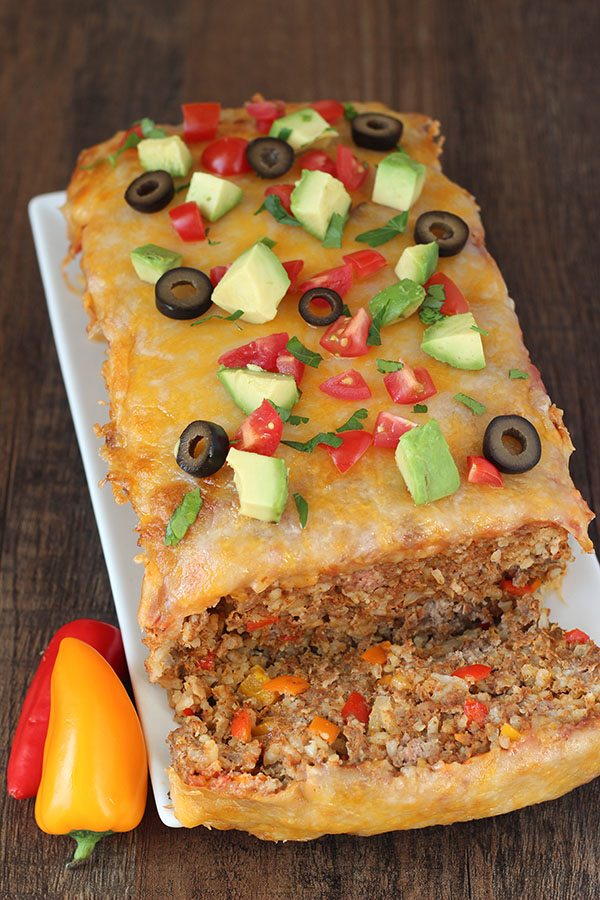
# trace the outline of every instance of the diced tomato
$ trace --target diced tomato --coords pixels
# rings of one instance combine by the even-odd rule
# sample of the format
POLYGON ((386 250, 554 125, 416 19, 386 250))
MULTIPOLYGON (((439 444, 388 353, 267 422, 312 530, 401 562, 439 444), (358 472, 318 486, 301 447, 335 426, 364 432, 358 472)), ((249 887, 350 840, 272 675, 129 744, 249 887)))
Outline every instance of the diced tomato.
POLYGON ((137 124, 128 129, 125 133, 119 145, 119 148, 123 146, 130 134, 134 133, 138 135, 142 140, 144 136, 141 129, 141 125, 137 124))
POLYGON ((236 175, 252 171, 251 167, 246 158, 246 149, 248 141, 239 137, 228 136, 220 138, 207 145, 202 154, 201 160, 203 167, 209 171, 218 175, 236 175))
POLYGON ((229 267, 229 264, 224 266, 218 266, 211 268, 210 273, 210 278, 214 288, 216 286, 222 278, 229 267))
POLYGON ((355 370, 350 369, 328 379, 319 385, 319 389, 333 397, 348 400, 368 399, 372 396, 371 391, 368 385, 361 374, 355 370))
POLYGON ((252 732, 252 720, 249 710, 245 709, 242 709, 237 711, 233 717, 231 724, 231 733, 233 737, 244 742, 247 742, 251 740, 252 732))
POLYGON ((305 370, 305 364, 292 355, 288 350, 278 356, 275 363, 275 371, 283 374, 292 375, 296 382, 297 386, 299 386, 305 370))
POLYGON ((256 453, 267 456, 272 456, 278 446, 281 439, 283 423, 279 415, 267 399, 264 399, 259 407, 250 414, 242 423, 234 437, 239 441, 235 446, 238 450, 256 453))
POLYGON ((250 622, 246 623, 246 631, 251 632, 277 623, 279 619, 279 615, 275 615, 255 622, 250 622))
POLYGON ((484 725, 488 715, 489 710, 485 703, 476 700, 471 697, 467 697, 464 706, 464 712, 468 719, 469 723, 473 721, 481 727, 484 725))
POLYGON ((310 104, 310 107, 315 110, 330 124, 335 122, 344 116, 345 109, 343 104, 334 100, 320 100, 310 104))
POLYGON ((540 587, 541 583, 541 578, 535 578, 532 583, 521 586, 516 586, 511 579, 501 579, 500 586, 503 591, 516 596, 521 596, 532 593, 540 587))
POLYGON ((170 209, 168 213, 171 219, 173 226, 182 240, 186 242, 192 242, 204 240, 206 236, 205 232, 205 228, 198 205, 195 202, 191 201, 170 209))
POLYGON ((387 261, 381 253, 372 249, 362 249, 343 256, 344 262, 351 264, 357 279, 361 279, 369 276, 387 265, 387 261))
POLYGON ((437 390, 426 368, 416 366, 414 370, 405 363, 403 368, 399 371, 387 374, 384 378, 384 384, 393 401, 399 404, 414 404, 434 395, 437 390))
POLYGON ((244 104, 247 112, 251 117, 255 119, 258 131, 262 133, 267 133, 276 119, 285 115, 285 104, 281 101, 251 101, 244 104))
POLYGON ((205 656, 201 658, 197 661, 196 666, 204 670, 211 670, 214 668, 215 658, 215 652, 208 652, 205 656))
POLYGON ((290 336, 286 332, 269 335, 258 339, 222 354, 217 361, 227 367, 243 367, 249 364, 257 365, 268 371, 276 372, 276 362, 279 355, 286 351, 286 346, 290 336))
POLYGON ((358 357, 366 354, 370 348, 366 344, 371 318, 362 306, 352 318, 344 316, 339 317, 329 328, 319 343, 334 355, 342 357, 358 357))
POLYGON ((316 274, 299 286, 298 290, 303 293, 308 290, 318 287, 326 287, 335 290, 343 297, 352 285, 353 281, 353 267, 349 262, 343 265, 335 267, 316 274))
POLYGON ((349 696, 341 711, 341 715, 345 723, 350 716, 354 716, 357 720, 366 725, 369 720, 371 709, 364 697, 359 692, 352 692, 349 696))
POLYGON ((328 445, 324 445, 326 450, 329 452, 335 465, 342 474, 348 471, 361 457, 366 451, 372 443, 372 435, 363 430, 341 432, 338 436, 342 438, 342 444, 335 448, 328 445))
POLYGON ((565 639, 568 644, 581 644, 586 643, 590 641, 590 637, 585 632, 581 630, 576 628, 569 631, 565 633, 565 639))
POLYGON ((289 215, 292 215, 291 210, 291 202, 290 200, 291 194, 294 189, 295 185, 289 184, 275 184, 266 188, 265 192, 265 197, 270 194, 273 194, 279 197, 282 206, 289 215))
POLYGON ((482 679, 488 676, 491 671, 491 667, 481 664, 476 664, 459 668, 451 674, 455 677, 459 677, 474 682, 482 679))
POLYGON ((383 411, 378 414, 373 434, 373 446, 396 448, 401 435, 415 427, 416 423, 390 412, 383 411))
POLYGON ((469 312, 469 306, 463 294, 453 281, 447 276, 440 272, 435 272, 424 285, 425 289, 434 284, 439 284, 443 286, 446 299, 439 311, 443 314, 447 316, 469 312))
POLYGON ((468 481, 472 483, 480 483, 498 487, 503 487, 503 482, 501 474, 496 467, 484 457, 480 456, 472 456, 467 456, 468 472, 468 481))
POLYGON ((297 287, 297 279, 304 265, 304 261, 297 259, 281 263, 283 266, 290 279, 290 285, 287 292, 292 293, 296 291, 297 287))
POLYGON ((184 139, 186 143, 194 143, 213 139, 215 137, 220 117, 221 103, 207 102, 205 103, 198 103, 182 104, 184 131, 184 139))
POLYGON ((344 184, 345 188, 349 191, 358 189, 364 181, 369 167, 365 167, 361 161, 357 159, 348 147, 340 143, 337 147, 335 169, 336 167, 336 177, 344 184))
POLYGON ((325 172, 335 177, 336 175, 336 167, 334 161, 322 150, 310 150, 301 156, 299 161, 301 169, 318 170, 325 172))

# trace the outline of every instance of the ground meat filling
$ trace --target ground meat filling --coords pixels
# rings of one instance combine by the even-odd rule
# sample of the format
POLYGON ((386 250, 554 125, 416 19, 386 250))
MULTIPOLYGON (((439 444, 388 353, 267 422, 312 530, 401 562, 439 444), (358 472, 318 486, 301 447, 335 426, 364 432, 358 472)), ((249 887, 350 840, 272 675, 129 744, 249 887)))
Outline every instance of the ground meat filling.
POLYGON ((471 627, 442 641, 436 636, 407 636, 402 630, 375 644, 371 638, 339 640, 339 649, 313 635, 314 643, 281 652, 257 645, 255 637, 239 635, 239 644, 207 662, 205 658, 183 661, 172 673, 171 700, 181 725, 170 737, 174 769, 187 784, 212 785, 245 772, 256 777, 264 790, 278 790, 292 780, 302 780, 309 765, 329 761, 344 766, 382 759, 399 774, 414 766, 432 767, 466 759, 496 747, 507 749, 529 731, 574 724, 600 714, 600 651, 590 640, 580 644, 567 639, 560 627, 548 625, 544 612, 539 618, 535 605, 530 597, 515 600, 489 627, 471 627), (476 678, 452 675, 458 669, 475 665, 490 667, 476 678), (289 676, 270 688, 264 684, 281 676, 289 676))

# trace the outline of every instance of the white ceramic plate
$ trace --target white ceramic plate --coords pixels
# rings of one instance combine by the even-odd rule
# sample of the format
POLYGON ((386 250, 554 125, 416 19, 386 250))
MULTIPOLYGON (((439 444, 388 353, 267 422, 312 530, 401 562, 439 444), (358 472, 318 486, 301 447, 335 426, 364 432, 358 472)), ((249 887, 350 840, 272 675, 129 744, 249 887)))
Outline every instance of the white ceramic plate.
MULTIPOLYGON (((67 287, 60 267, 68 249, 64 218, 58 209, 65 203, 64 191, 37 196, 30 202, 29 213, 56 346, 80 448, 121 629, 134 692, 148 748, 151 778, 158 812, 163 822, 170 827, 180 826, 170 807, 168 780, 165 771, 171 760, 165 741, 173 726, 173 717, 163 689, 148 683, 144 666, 146 650, 141 642, 137 616, 143 574, 142 567, 132 560, 139 550, 135 531, 136 518, 130 506, 119 506, 114 502, 110 486, 99 488, 99 482, 105 477, 106 467, 99 455, 100 444, 93 431, 94 423, 107 421, 107 408, 98 404, 107 396, 100 370, 105 357, 105 343, 89 340, 86 335, 87 315, 84 311, 79 296, 67 287)), ((583 554, 572 540, 575 561, 569 566, 561 597, 550 593, 546 599, 553 619, 566 629, 580 627, 600 644, 600 567, 595 555, 583 554)), ((81 272, 75 261, 67 270, 73 284, 78 284, 81 272)))

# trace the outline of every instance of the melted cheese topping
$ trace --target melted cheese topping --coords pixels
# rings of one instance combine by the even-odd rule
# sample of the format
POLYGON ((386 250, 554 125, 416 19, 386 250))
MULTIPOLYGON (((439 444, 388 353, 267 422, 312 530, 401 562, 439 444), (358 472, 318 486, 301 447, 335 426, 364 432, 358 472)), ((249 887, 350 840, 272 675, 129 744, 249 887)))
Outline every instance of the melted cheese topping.
MULTIPOLYGON (((362 188, 352 193, 353 206, 340 249, 326 249, 302 229, 278 224, 267 211, 254 216, 270 183, 253 174, 229 177, 245 191, 242 202, 209 228, 213 243, 183 244, 173 229, 166 209, 150 216, 134 212, 122 199, 128 184, 142 172, 135 150, 123 153, 114 169, 106 163, 90 169, 77 168, 69 188, 66 212, 74 251, 81 245, 91 332, 101 331, 109 345, 105 374, 110 397, 111 424, 104 429, 109 476, 118 499, 129 498, 139 517, 139 534, 148 568, 140 619, 143 626, 165 632, 182 618, 214 605, 222 595, 239 595, 277 583, 285 586, 314 584, 318 576, 411 557, 426 557, 458 544, 508 534, 528 523, 554 523, 571 532, 588 551, 587 524, 591 515, 568 475, 569 437, 524 346, 516 314, 498 269, 484 247, 484 233, 473 197, 441 174, 436 124, 422 115, 403 115, 402 146, 428 169, 423 192, 410 212, 405 234, 377 248, 390 265, 354 285, 344 298, 353 313, 377 292, 397 280, 393 270, 403 248, 413 243, 414 220, 424 211, 441 208, 458 214, 470 225, 470 239, 461 254, 440 260, 438 269, 452 278, 466 296, 479 327, 489 332, 483 339, 487 364, 483 371, 463 371, 433 360, 419 348, 424 326, 416 315, 382 331, 382 344, 360 358, 337 359, 318 346, 324 330, 308 326, 297 311, 298 294, 285 296, 275 319, 263 325, 236 325, 216 319, 200 326, 163 317, 155 308, 153 287, 138 280, 129 259, 131 249, 150 242, 182 253, 184 264, 208 272, 212 266, 229 264, 258 238, 268 235, 280 260, 304 259, 300 282, 323 270, 341 264, 343 255, 366 246, 355 242, 356 234, 382 225, 398 211, 370 202, 375 166, 383 154, 354 147, 347 122, 336 123, 341 138, 370 169, 362 188), (219 355, 258 337, 285 330, 325 357, 318 369, 305 368, 301 399, 292 412, 311 419, 299 427, 284 425, 284 439, 302 441, 343 424, 360 405, 369 410, 363 427, 372 432, 378 411, 387 409, 423 424, 428 416, 437 418, 461 475, 461 488, 453 495, 426 506, 415 506, 395 463, 393 451, 373 447, 343 476, 322 447, 307 455, 281 445, 276 452, 290 467, 290 496, 280 524, 266 523, 241 516, 230 467, 198 482, 176 466, 172 448, 190 420, 205 419, 220 423, 232 437, 245 416, 216 379, 219 355), (504 489, 467 483, 467 454, 480 455, 484 429, 495 415, 517 413, 531 420, 539 432, 543 449, 540 464, 525 474, 504 476, 504 489), (379 357, 428 368, 438 392, 427 400, 427 416, 392 403, 374 361, 379 357), (204 502, 200 515, 176 548, 164 546, 165 527, 184 494, 199 484, 204 502), (317 385, 350 367, 359 370, 373 391, 371 400, 347 402, 324 395, 317 385), (486 414, 478 416, 452 398, 461 391, 486 405, 486 414), (308 527, 301 529, 292 496, 298 491, 309 505, 308 527), (529 372, 528 380, 509 380, 509 367, 529 372)), ((253 121, 241 109, 224 112, 217 136, 256 137, 253 121)), ((80 155, 80 166, 113 152, 121 135, 80 155)), ((301 175, 298 161, 280 182, 293 183, 301 175)), ((360 111, 385 110, 380 104, 355 104, 360 111)), ((203 144, 191 147, 197 169, 203 144)), ((171 207, 185 201, 183 192, 176 195, 171 207)))

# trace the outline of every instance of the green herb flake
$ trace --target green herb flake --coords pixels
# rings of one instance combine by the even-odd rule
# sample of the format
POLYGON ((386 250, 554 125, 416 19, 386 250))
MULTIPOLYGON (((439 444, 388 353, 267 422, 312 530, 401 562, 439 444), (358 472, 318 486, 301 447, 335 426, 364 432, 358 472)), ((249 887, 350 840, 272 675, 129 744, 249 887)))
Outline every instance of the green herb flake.
POLYGON ((324 444, 335 448, 340 446, 343 442, 342 438, 332 432, 320 432, 306 442, 300 442, 283 440, 280 442, 300 452, 308 453, 312 453, 318 444, 324 444))
POLYGON ((292 415, 289 409, 279 406, 269 399, 268 401, 273 408, 278 414, 282 420, 282 422, 286 422, 291 425, 298 425, 309 422, 309 418, 307 417, 292 415))
POLYGON ((238 330, 243 330, 236 320, 240 318, 245 312, 239 309, 230 315, 226 316, 215 314, 203 318, 191 323, 191 327, 202 324, 212 319, 218 319, 235 323, 238 330))
POLYGON ((444 318, 441 308, 446 300, 445 291, 443 285, 435 284, 428 287, 426 296, 419 310, 419 318, 424 324, 429 325, 444 318))
POLYGON ((398 215, 394 216, 382 227, 364 232, 356 236, 355 240, 362 243, 366 243, 371 247, 377 247, 387 242, 398 235, 403 234, 406 228, 408 217, 408 211, 404 211, 398 215))
POLYGON ((277 243, 276 241, 272 239, 267 236, 261 238, 259 242, 264 244, 268 249, 272 249, 277 243))
POLYGON ((346 303, 344 303, 342 309, 342 315, 346 317, 351 318, 352 314, 350 309, 346 303))
POLYGON ((174 193, 180 192, 190 187, 191 182, 187 182, 187 183, 182 184, 174 188, 174 193))
POLYGON ((195 521, 203 503, 199 487, 195 488, 184 495, 180 505, 176 507, 166 528, 165 535, 164 544, 168 546, 176 547, 186 534, 188 529, 195 521))
POLYGON ((380 308, 373 318, 371 322, 366 340, 366 346, 381 346, 381 341, 380 330, 383 324, 387 311, 391 304, 389 300, 385 305, 380 308))
POLYGON ((299 517, 301 527, 303 528, 306 526, 308 517, 308 502, 304 499, 300 493, 294 493, 293 496, 299 517))
POLYGON ((529 379, 529 374, 523 371, 515 368, 509 370, 509 379, 529 379))
POLYGON ((367 418, 368 412, 366 408, 362 408, 355 411, 346 423, 336 429, 336 433, 340 433, 353 430, 362 430, 363 426, 360 420, 367 418))
POLYGON ((297 359, 303 363, 315 368, 317 368, 323 359, 322 355, 307 348, 302 343, 295 335, 286 343, 286 349, 297 359))
POLYGON ((475 325, 471 325, 471 329, 485 336, 488 336, 489 332, 475 325))
POLYGON ((341 248, 343 232, 348 216, 344 216, 339 213, 333 213, 328 225, 326 233, 322 243, 323 248, 341 248))
POLYGON ((358 111, 356 109, 351 103, 345 101, 344 105, 344 116, 346 120, 351 121, 358 115, 358 111))
POLYGON ((486 411, 486 407, 474 399, 463 393, 454 394, 454 399, 471 409, 473 415, 483 415, 486 411))
POLYGON ((281 128, 277 136, 280 139, 286 142, 292 133, 292 131, 290 128, 284 127, 285 128, 281 128))
POLYGON ((127 150, 137 146, 140 143, 141 139, 136 132, 131 132, 122 145, 116 152, 108 156, 108 160, 114 168, 120 155, 127 150))
POLYGON ((279 197, 273 194, 267 195, 263 204, 256 212, 255 215, 266 209, 278 223, 293 226, 300 226, 300 222, 286 212, 279 197))
POLYGON ((413 408, 413 412, 419 414, 428 412, 428 406, 425 404, 415 404, 413 408))
POLYGON ((167 136, 166 132, 164 129, 156 127, 155 121, 148 117, 143 117, 143 118, 132 123, 132 127, 139 125, 143 134, 144 138, 162 138, 167 136))
POLYGON ((401 362, 392 361, 378 358, 376 359, 377 367, 377 371, 383 374, 396 372, 401 370, 405 365, 401 362))

